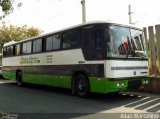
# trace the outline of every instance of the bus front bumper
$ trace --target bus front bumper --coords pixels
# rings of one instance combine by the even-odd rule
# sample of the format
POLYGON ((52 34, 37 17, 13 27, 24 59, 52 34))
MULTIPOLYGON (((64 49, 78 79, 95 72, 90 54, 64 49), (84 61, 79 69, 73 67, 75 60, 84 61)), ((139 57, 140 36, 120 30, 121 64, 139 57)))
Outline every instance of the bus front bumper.
POLYGON ((138 89, 142 86, 144 86, 148 85, 150 80, 149 80, 148 76, 147 78, 145 77, 141 78, 138 78, 124 79, 113 80, 113 79, 108 81, 106 88, 107 88, 106 91, 109 92, 115 92, 126 91, 132 89, 138 89))
POLYGON ((138 77, 136 78, 124 78, 124 79, 122 78, 118 79, 102 78, 94 78, 90 79, 90 86, 91 92, 106 93, 117 92, 126 91, 130 89, 138 89, 142 86, 144 86, 148 85, 150 81, 149 78, 150 77, 138 77))

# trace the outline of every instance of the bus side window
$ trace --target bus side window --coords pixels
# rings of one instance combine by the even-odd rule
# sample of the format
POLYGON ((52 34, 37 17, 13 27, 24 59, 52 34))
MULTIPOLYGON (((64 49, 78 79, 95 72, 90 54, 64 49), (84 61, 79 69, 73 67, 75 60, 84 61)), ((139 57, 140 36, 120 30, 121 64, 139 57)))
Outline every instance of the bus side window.
POLYGON ((83 49, 84 55, 86 60, 93 60, 102 59, 103 57, 103 31, 101 27, 97 26, 88 26, 84 28, 83 37, 83 49))
POLYGON ((52 36, 48 37, 46 39, 46 51, 51 51, 53 47, 52 45, 53 43, 52 44, 53 40, 52 42, 52 36))
POLYGON ((90 60, 91 58, 91 54, 90 51, 91 53, 90 43, 91 35, 91 31, 93 27, 94 26, 87 26, 89 27, 85 27, 83 30, 83 53, 86 60, 90 60))
POLYGON ((80 47, 81 43, 81 35, 82 37, 81 29, 73 29, 75 30, 70 30, 63 33, 62 38, 63 39, 62 42, 62 46, 64 49, 69 48, 75 48, 80 47))
POLYGON ((92 56, 91 54, 92 59, 102 59, 103 57, 103 39, 102 35, 103 37, 102 33, 102 29, 98 28, 95 28, 92 32, 92 39, 90 45, 92 49, 92 53, 91 51, 92 56))
POLYGON ((5 46, 3 49, 3 57, 6 57, 7 51, 5 46))
POLYGON ((18 45, 15 45, 15 53, 14 53, 16 56, 20 55, 20 44, 16 44, 18 45))
POLYGON ((71 32, 67 32, 62 35, 63 39, 62 47, 65 48, 70 48, 71 47, 71 43, 73 39, 73 36, 71 32))
POLYGON ((8 46, 7 49, 6 56, 13 56, 13 46, 8 46))
POLYGON ((29 41, 22 44, 22 52, 23 54, 27 54, 31 53, 31 49, 32 43, 33 42, 29 41))
POLYGON ((46 38, 46 51, 56 50, 60 49, 60 47, 61 35, 59 34, 55 34, 52 36, 50 36, 46 38))
POLYGON ((60 48, 60 39, 61 39, 59 34, 55 34, 57 35, 54 35, 52 41, 53 39, 53 50, 61 49, 60 48))
POLYGON ((33 43, 33 53, 41 52, 42 50, 42 39, 36 39, 38 40, 34 40, 33 43))

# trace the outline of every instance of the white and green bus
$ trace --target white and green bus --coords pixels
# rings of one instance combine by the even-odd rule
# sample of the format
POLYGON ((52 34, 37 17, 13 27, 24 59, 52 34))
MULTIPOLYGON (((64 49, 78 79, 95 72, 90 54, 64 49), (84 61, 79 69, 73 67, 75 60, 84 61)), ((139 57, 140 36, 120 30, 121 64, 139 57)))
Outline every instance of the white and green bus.
POLYGON ((89 92, 106 93, 125 91, 129 89, 139 88, 141 86, 147 85, 149 82, 148 60, 144 46, 143 39, 143 31, 137 28, 129 26, 112 23, 104 22, 91 22, 89 23, 81 24, 76 26, 61 30, 51 33, 32 38, 21 41, 4 44, 3 51, 3 77, 7 79, 16 80, 18 85, 22 85, 25 83, 29 83, 47 85, 57 87, 67 88, 71 89, 73 94, 76 94, 80 96, 85 96, 89 94, 89 92))

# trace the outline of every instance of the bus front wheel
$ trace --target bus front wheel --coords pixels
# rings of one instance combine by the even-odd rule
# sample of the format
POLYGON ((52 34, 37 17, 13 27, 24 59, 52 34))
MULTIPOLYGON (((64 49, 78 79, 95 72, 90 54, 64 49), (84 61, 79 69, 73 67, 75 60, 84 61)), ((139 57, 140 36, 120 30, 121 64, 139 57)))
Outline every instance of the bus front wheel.
POLYGON ((81 74, 77 76, 76 79, 76 85, 75 86, 76 90, 76 94, 81 97, 87 97, 89 94, 89 82, 86 76, 81 74))
POLYGON ((18 72, 16 76, 17 85, 19 86, 23 86, 23 85, 22 72, 18 72))

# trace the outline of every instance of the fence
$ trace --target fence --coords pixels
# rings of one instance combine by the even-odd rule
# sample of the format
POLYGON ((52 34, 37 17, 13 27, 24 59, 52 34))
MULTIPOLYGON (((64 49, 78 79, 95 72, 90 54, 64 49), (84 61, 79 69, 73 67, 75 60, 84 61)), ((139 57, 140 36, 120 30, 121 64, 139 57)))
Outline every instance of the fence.
POLYGON ((144 30, 145 42, 146 49, 149 57, 149 61, 150 71, 151 74, 155 74, 159 73, 160 75, 160 25, 156 25, 154 26, 144 27, 143 30, 144 30))

